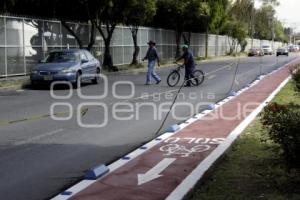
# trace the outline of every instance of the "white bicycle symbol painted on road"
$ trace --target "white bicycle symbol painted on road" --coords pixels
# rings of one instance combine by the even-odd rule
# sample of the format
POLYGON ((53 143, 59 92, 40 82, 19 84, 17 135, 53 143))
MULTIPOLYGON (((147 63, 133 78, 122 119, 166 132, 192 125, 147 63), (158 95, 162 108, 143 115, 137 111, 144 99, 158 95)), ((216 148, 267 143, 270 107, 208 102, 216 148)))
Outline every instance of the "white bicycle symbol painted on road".
POLYGON ((162 146, 159 151, 166 152, 165 156, 177 155, 181 155, 181 157, 188 157, 193 153, 199 153, 207 151, 211 148, 210 145, 197 145, 189 149, 184 146, 183 146, 176 144, 167 144, 169 145, 162 146))

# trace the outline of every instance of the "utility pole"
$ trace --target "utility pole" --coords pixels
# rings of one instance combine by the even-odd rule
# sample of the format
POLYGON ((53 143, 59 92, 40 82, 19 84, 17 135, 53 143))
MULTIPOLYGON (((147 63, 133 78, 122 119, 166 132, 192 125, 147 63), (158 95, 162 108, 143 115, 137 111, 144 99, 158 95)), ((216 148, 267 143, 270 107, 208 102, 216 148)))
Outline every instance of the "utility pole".
POLYGON ((251 20, 251 48, 255 47, 254 46, 254 33, 255 21, 254 16, 255 18, 255 0, 252 0, 252 5, 251 20))

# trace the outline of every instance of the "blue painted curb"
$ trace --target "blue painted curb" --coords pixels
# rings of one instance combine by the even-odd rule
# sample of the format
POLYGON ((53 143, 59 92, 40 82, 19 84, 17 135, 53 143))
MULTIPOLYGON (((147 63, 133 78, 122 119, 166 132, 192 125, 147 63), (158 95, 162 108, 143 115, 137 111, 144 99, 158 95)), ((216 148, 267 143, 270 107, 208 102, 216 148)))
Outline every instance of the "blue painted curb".
POLYGON ((130 157, 128 156, 126 156, 121 159, 125 160, 130 160, 130 157))
POLYGON ((175 124, 166 129, 166 132, 174 133, 175 132, 181 128, 176 124, 175 124))
POLYGON ((87 171, 86 172, 84 176, 85 179, 90 180, 95 180, 100 177, 104 175, 109 172, 109 168, 106 166, 102 164, 98 166, 87 171))
POLYGON ((72 192, 70 191, 65 191, 61 193, 61 195, 68 196, 72 195, 72 192))
POLYGON ((215 104, 212 104, 208 105, 208 110, 214 110, 215 108, 215 104))
POLYGON ((229 93, 229 96, 237 96, 237 93, 233 91, 229 93))

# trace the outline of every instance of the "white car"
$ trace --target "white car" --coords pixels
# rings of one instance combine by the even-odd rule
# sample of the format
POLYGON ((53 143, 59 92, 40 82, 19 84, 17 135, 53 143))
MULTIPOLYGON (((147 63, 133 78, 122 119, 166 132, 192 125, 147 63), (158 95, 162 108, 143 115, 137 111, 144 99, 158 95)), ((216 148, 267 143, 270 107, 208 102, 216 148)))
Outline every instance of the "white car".
POLYGON ((289 47, 289 51, 292 52, 298 52, 299 50, 299 46, 297 45, 290 45, 289 47))
POLYGON ((263 51, 265 55, 273 55, 274 52, 273 51, 272 47, 267 45, 266 46, 262 46, 263 51))

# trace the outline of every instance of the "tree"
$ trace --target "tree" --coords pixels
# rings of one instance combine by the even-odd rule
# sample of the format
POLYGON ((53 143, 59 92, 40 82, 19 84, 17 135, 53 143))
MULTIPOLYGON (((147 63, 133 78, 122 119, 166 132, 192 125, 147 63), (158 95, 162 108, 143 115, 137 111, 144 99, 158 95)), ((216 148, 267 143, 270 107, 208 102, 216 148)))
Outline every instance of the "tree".
POLYGON ((237 21, 239 21, 247 26, 250 36, 253 37, 254 31, 254 22, 258 20, 255 18, 256 12, 254 5, 254 1, 252 0, 236 0, 229 11, 231 18, 237 21))
POLYGON ((132 60, 131 65, 134 65, 138 63, 137 57, 138 57, 140 51, 140 47, 138 46, 137 37, 139 29, 140 26, 150 22, 153 18, 156 13, 156 8, 157 10, 156 4, 157 0, 129 0, 129 1, 124 12, 124 22, 130 29, 134 45, 134 51, 132 60))
POLYGON ((208 27, 207 27, 210 32, 216 34, 220 34, 229 17, 228 11, 229 5, 229 1, 227 0, 209 0, 209 12, 206 12, 209 14, 208 19, 208 27))
POLYGON ((103 65, 109 69, 110 70, 114 70, 112 69, 113 65, 113 60, 110 51, 110 44, 112 39, 113 33, 118 23, 120 23, 124 21, 124 13, 128 0, 101 0, 99 1, 101 5, 97 11, 95 17, 94 22, 97 29, 100 33, 104 41, 105 47, 104 58, 103 65), (106 28, 102 28, 102 25, 106 26, 104 27, 106 28))
MULTIPOLYGON (((176 53, 175 57, 179 57, 180 53, 180 49, 181 39, 185 31, 190 32, 194 30, 199 30, 199 27, 201 27, 201 22, 205 22, 205 12, 207 12, 207 2, 203 0, 159 0, 157 5, 158 9, 157 10, 157 14, 154 18, 154 25, 160 27, 167 28, 175 30, 176 36, 176 53)), ((185 34, 185 40, 189 43, 188 39, 190 34, 189 33, 187 37, 185 34)))
POLYGON ((243 45, 245 44, 245 40, 247 36, 247 26, 241 22, 239 21, 233 21, 231 20, 230 22, 229 20, 225 26, 224 31, 225 31, 227 35, 231 37, 231 43, 229 39, 230 49, 230 50, 229 54, 233 54, 237 49, 238 45, 242 45, 241 46, 243 50, 243 45))
POLYGON ((0 13, 3 13, 8 12, 8 8, 10 8, 15 5, 15 0, 3 0, 1 1, 0 2, 0 13))
POLYGON ((280 21, 276 20, 275 29, 275 37, 276 35, 275 40, 277 41, 281 41, 285 43, 288 43, 288 37, 285 33, 284 31, 284 27, 282 23, 280 21))
MULTIPOLYGON (((87 6, 90 0, 66 0, 62 1, 54 0, 42 0, 44 1, 36 0, 5 0, 3 6, 7 12, 14 14, 31 16, 41 18, 51 18, 49 19, 55 18, 60 20, 62 25, 76 40, 80 48, 84 48, 83 43, 80 37, 82 33, 82 27, 78 26, 70 26, 66 21, 74 21, 88 23, 91 19, 90 13, 87 9, 87 6)), ((94 43, 94 28, 93 23, 90 34, 91 36, 87 50, 90 50, 94 43)), ((42 24, 36 23, 38 30, 42 30, 41 25, 42 24)))
POLYGON ((255 23, 255 32, 254 37, 256 38, 270 40, 272 39, 272 29, 274 17, 273 8, 272 6, 264 6, 257 10, 257 11, 255 23))

